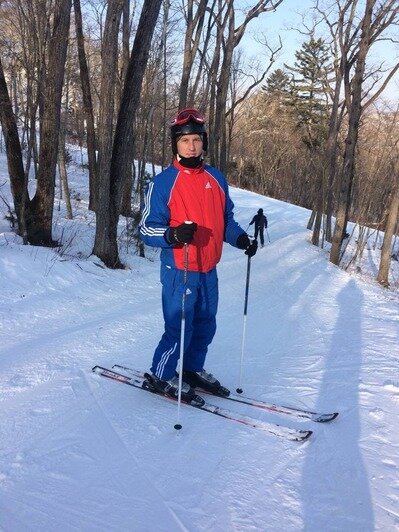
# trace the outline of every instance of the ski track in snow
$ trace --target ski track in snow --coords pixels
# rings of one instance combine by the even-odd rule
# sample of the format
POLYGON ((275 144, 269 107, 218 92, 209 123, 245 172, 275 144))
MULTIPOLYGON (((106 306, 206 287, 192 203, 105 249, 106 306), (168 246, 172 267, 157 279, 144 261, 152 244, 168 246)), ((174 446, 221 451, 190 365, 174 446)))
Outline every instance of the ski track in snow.
MULTIPOLYGON (((153 495, 151 493, 151 503, 159 505, 160 504, 165 507, 172 517, 172 523, 163 523, 165 530, 174 529, 174 524, 178 525, 177 529, 184 531, 188 530, 181 523, 177 515, 169 506, 164 494, 160 492, 155 484, 151 479, 142 465, 137 460, 127 444, 125 443, 124 439, 119 433, 114 423, 113 424, 104 408, 100 405, 98 400, 95 400, 104 418, 108 421, 109 425, 112 429, 129 456, 131 460, 136 466, 141 476, 146 479, 148 483, 159 497, 159 500, 154 501, 153 495)), ((158 528, 159 523, 154 523, 154 526, 158 528)))

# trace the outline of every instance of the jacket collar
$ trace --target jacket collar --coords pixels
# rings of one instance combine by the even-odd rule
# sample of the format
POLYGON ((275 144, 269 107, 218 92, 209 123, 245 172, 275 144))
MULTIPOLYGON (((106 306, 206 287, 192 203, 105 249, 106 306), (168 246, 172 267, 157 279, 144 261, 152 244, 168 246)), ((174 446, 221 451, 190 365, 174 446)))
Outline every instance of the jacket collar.
POLYGON ((193 168, 188 168, 180 164, 177 160, 178 159, 174 159, 173 162, 173 166, 179 170, 181 172, 188 174, 197 174, 203 172, 204 168, 204 163, 202 163, 199 167, 192 169, 193 168))

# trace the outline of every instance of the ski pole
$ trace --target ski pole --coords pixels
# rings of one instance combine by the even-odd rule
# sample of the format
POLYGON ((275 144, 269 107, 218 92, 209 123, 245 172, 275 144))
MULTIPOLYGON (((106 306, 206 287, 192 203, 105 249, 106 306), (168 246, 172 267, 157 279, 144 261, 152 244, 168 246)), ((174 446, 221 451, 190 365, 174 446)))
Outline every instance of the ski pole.
POLYGON ((268 238, 269 243, 271 243, 269 235, 267 228, 266 227, 266 231, 268 238))
MULTIPOLYGON (((248 233, 248 230, 251 224, 248 224, 247 228, 245 230, 246 233, 248 233)), ((251 238, 253 237, 251 235, 247 235, 251 238)))
MULTIPOLYGON (((185 343, 185 305, 186 289, 188 273, 188 258, 189 244, 185 243, 184 246, 184 266, 183 289, 182 299, 181 318, 181 324, 180 347, 180 355, 179 372, 178 395, 177 420, 176 424, 174 426, 175 430, 179 430, 183 427, 180 422, 181 395, 182 391, 183 373, 184 341, 185 343)), ((187 221, 184 223, 193 223, 187 221)))
POLYGON ((242 334, 241 355, 240 362, 239 381, 239 385, 236 390, 240 395, 243 391, 241 387, 242 372, 244 352, 245 338, 246 324, 247 316, 248 298, 249 290, 250 272, 251 258, 248 254, 247 268, 246 279, 245 296, 244 311, 243 330, 242 334))

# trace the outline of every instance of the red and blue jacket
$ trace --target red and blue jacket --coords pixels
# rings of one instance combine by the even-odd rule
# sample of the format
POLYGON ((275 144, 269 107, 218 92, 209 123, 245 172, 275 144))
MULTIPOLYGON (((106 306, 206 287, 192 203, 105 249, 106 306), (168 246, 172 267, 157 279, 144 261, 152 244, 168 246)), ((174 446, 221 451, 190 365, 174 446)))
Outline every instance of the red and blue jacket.
POLYGON ((197 222, 198 228, 189 247, 189 260, 188 267, 189 271, 208 272, 215 268, 221 257, 223 240, 235 247, 238 236, 245 232, 234 219, 233 211, 234 205, 230 197, 227 182, 223 174, 212 166, 204 165, 195 169, 191 169, 184 167, 174 160, 173 164, 159 174, 149 183, 146 193, 140 228, 140 236, 146 245, 162 248, 161 253, 161 261, 168 266, 179 269, 184 269, 184 245, 170 245, 164 237, 165 231, 170 227, 175 227, 187 221, 197 222))

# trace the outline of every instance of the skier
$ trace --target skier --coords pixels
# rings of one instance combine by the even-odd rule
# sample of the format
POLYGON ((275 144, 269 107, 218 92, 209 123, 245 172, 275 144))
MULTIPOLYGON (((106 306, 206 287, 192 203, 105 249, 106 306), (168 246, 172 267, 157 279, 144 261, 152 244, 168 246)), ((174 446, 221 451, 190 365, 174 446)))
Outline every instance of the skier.
POLYGON ((254 237, 257 242, 258 235, 259 233, 261 245, 262 248, 264 245, 264 229, 267 229, 268 223, 267 217, 263 214, 263 209, 261 208, 259 209, 258 209, 257 213, 253 218, 249 225, 251 225, 255 223, 255 232, 254 237))
POLYGON ((176 373, 182 324, 182 305, 183 289, 185 294, 184 312, 185 316, 183 369, 181 395, 181 400, 193 404, 203 400, 194 393, 196 385, 214 393, 223 388, 214 376, 204 370, 206 354, 216 331, 216 318, 218 299, 218 282, 216 268, 221 256, 223 241, 245 251, 248 256, 254 256, 257 250, 257 242, 252 240, 234 219, 233 212, 234 205, 229 195, 228 183, 220 171, 203 163, 208 144, 204 118, 195 108, 181 110, 172 121, 170 127, 172 150, 174 158, 172 164, 153 179, 147 188, 140 226, 140 235, 145 244, 161 248, 161 265, 162 301, 164 321, 164 332, 154 353, 150 374, 146 374, 148 382, 157 391, 177 398, 179 390, 179 379, 176 373))

